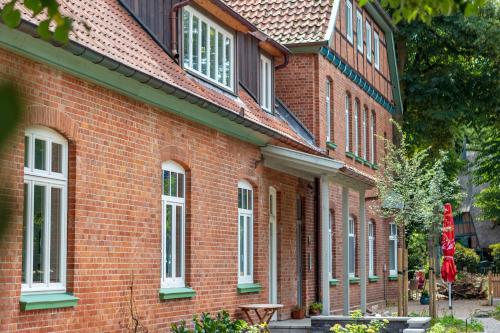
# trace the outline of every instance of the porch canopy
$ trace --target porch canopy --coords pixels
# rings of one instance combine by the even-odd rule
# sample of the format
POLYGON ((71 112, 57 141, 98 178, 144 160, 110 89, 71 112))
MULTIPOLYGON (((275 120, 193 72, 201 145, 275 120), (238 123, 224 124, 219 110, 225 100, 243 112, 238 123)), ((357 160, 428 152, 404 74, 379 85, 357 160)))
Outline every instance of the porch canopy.
POLYGON ((350 284, 349 267, 349 232, 349 190, 353 190, 359 193, 359 219, 360 233, 359 237, 360 259, 359 275, 360 287, 360 304, 362 311, 366 313, 366 289, 367 283, 366 256, 366 234, 365 191, 374 186, 374 180, 369 176, 362 173, 355 169, 345 165, 345 163, 327 157, 314 155, 287 148, 271 145, 261 148, 264 161, 264 166, 273 169, 311 181, 315 178, 320 178, 321 225, 321 299, 323 306, 323 315, 330 315, 330 280, 334 277, 329 271, 330 246, 329 248, 330 201, 329 186, 331 182, 342 187, 343 261, 343 314, 348 316, 350 308, 349 288, 350 284))

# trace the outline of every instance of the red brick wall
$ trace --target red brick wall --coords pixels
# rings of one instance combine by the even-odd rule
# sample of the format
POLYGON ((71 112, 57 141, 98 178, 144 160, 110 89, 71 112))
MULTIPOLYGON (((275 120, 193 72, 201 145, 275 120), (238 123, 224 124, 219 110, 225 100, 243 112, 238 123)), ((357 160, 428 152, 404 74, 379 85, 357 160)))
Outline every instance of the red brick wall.
MULTIPOLYGON (((68 243, 68 290, 81 299, 75 308, 20 312, 19 305, 21 280, 23 189, 23 127, 18 130, 0 158, 1 176, 7 178, 13 204, 13 221, 0 251, 0 331, 35 331, 102 332, 123 331, 119 325, 128 319, 129 284, 134 276, 135 300, 138 316, 150 332, 168 331, 172 322, 190 318, 193 313, 226 309, 233 314, 242 315, 235 308, 241 303, 268 302, 268 197, 268 186, 273 185, 278 191, 280 212, 278 216, 279 244, 279 301, 285 305, 281 316, 286 319, 296 302, 295 259, 295 200, 297 193, 305 195, 306 234, 312 232, 314 227, 312 185, 290 176, 262 168, 259 148, 95 85, 0 49, 0 81, 9 80, 13 77, 22 84, 28 107, 25 125, 38 124, 56 129, 69 140, 68 243), (186 264, 186 282, 197 292, 192 300, 160 301, 158 295, 160 283, 161 233, 161 162, 174 159, 187 169, 186 264), (254 279, 265 288, 258 294, 237 295, 237 181, 243 178, 251 182, 255 189, 254 279)), ((314 295, 314 272, 307 272, 304 293, 309 301, 314 295)), ((303 249, 314 256, 313 243, 303 249)))

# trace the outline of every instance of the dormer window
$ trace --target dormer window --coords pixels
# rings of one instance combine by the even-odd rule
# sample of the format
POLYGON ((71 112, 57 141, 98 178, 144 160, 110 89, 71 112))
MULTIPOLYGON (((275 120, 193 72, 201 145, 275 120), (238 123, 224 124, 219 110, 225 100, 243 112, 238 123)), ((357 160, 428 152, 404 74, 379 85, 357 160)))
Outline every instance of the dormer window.
POLYGON ((183 49, 183 64, 186 69, 219 86, 234 91, 234 35, 230 32, 211 20, 194 8, 188 6, 183 8, 182 23, 183 49))
POLYGON ((270 58, 264 55, 261 55, 260 60, 260 103, 263 109, 268 112, 272 112, 272 62, 270 58))

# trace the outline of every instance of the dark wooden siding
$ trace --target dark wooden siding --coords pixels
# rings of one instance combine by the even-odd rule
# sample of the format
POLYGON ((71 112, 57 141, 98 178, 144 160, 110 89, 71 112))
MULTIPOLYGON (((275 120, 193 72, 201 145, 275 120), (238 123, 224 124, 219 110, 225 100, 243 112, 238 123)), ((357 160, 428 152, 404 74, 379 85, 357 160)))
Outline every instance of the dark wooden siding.
POLYGON ((260 64, 260 51, 257 39, 250 34, 237 33, 238 61, 239 81, 253 96, 259 102, 259 86, 260 64))
POLYGON ((180 2, 180 0, 120 0, 120 2, 132 12, 157 40, 164 48, 170 50, 170 29, 170 20, 169 16, 171 7, 176 3, 180 2))

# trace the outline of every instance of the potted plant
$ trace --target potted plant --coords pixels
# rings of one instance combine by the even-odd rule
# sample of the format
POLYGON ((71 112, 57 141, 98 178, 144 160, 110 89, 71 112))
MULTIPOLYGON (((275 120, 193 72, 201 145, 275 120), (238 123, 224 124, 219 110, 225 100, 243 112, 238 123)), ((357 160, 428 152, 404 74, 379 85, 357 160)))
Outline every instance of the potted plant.
POLYGON ((309 315, 311 316, 315 316, 319 315, 322 311, 323 308, 322 303, 317 302, 313 302, 309 307, 309 315))
POLYGON ((423 290, 421 294, 420 300, 420 304, 423 305, 428 305, 429 303, 429 292, 427 290, 423 290))
POLYGON ((305 311, 303 307, 297 305, 292 309, 291 314, 292 319, 304 319, 305 315, 305 311))

